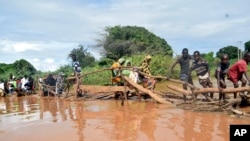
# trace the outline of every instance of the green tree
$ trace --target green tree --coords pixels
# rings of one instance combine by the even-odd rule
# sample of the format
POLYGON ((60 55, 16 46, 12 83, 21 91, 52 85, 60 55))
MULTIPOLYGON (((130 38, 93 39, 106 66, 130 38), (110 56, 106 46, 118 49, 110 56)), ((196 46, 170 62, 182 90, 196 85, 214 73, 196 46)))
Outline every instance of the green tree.
POLYGON ((220 49, 219 50, 216 54, 216 57, 221 58, 219 57, 223 54, 228 54, 230 59, 234 59, 238 58, 238 50, 241 54, 242 51, 237 49, 239 48, 238 47, 232 46, 226 46, 228 47, 224 47, 220 49))
POLYGON ((0 73, 1 71, 0 79, 6 80, 11 76, 9 75, 14 75, 16 77, 20 77, 24 75, 32 76, 36 74, 37 73, 39 72, 34 68, 34 66, 32 64, 27 61, 23 59, 21 59, 16 61, 12 64, 7 64, 1 63, 0 66, 0 73))
POLYGON ((56 70, 56 72, 57 74, 61 72, 62 72, 66 75, 64 76, 68 76, 72 73, 73 69, 70 65, 62 65, 64 66, 60 66, 59 69, 56 70))
POLYGON ((68 57, 72 59, 72 58, 75 54, 77 60, 78 60, 82 68, 83 67, 94 65, 92 64, 95 62, 95 58, 93 56, 89 51, 88 53, 88 50, 84 48, 84 46, 80 44, 79 46, 78 44, 78 48, 74 48, 69 54, 68 57))
POLYGON ((130 56, 136 54, 159 54, 172 56, 173 52, 172 49, 165 40, 159 37, 142 27, 132 26, 115 26, 113 27, 106 27, 105 29, 105 33, 101 35, 103 39, 101 39, 97 40, 97 46, 101 46, 104 48, 104 52, 102 55, 105 57, 113 59, 117 59, 123 56, 130 56))
POLYGON ((244 45, 245 51, 246 51, 250 52, 250 41, 246 42, 244 45))
POLYGON ((11 65, 9 66, 12 66, 14 69, 14 71, 16 75, 21 76, 25 74, 29 76, 32 75, 34 75, 37 71, 32 64, 27 61, 23 59, 21 59, 16 61, 11 65))

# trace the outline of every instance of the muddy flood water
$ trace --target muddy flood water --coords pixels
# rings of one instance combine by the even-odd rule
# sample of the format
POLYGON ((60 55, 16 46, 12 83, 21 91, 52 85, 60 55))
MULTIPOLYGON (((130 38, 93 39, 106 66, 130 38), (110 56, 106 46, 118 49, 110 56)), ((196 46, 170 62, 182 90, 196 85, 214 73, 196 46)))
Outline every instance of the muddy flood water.
POLYGON ((0 97, 0 141, 85 141, 167 141, 229 141, 229 124, 250 124, 250 119, 230 117, 230 116, 223 113, 210 113, 194 112, 180 109, 162 104, 158 104, 151 102, 145 102, 131 101, 125 102, 124 106, 121 106, 121 101, 117 100, 89 101, 68 101, 64 99, 53 97, 41 97, 33 95, 34 96, 16 97, 0 97))

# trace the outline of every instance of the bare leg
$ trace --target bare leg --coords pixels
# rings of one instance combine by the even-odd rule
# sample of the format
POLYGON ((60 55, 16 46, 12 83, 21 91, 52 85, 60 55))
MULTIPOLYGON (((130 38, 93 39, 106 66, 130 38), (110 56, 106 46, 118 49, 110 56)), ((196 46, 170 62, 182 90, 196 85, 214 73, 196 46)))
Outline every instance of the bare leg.
MULTIPOLYGON (((239 86, 239 84, 237 83, 232 84, 234 85, 234 88, 238 88, 239 86)), ((237 97, 237 92, 235 92, 234 95, 234 99, 238 98, 237 97)))

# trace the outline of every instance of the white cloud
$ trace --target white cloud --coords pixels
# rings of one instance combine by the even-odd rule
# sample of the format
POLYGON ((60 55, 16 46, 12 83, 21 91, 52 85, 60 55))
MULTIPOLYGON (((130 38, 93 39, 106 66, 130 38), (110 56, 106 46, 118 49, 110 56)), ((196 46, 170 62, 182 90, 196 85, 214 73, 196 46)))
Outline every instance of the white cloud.
MULTIPOLYGON (((250 30, 249 23, 250 22, 249 7, 250 1, 246 0, 239 1, 215 0, 206 1, 194 0, 189 1, 181 0, 132 0, 120 1, 114 0, 100 1, 56 0, 52 1, 46 0, 39 0, 35 1, 31 0, 19 1, 10 0, 8 1, 0 1, 0 25, 1 29, 0 36, 0 40, 1 60, 6 63, 22 58, 32 60, 36 62, 35 58, 39 59, 40 62, 49 58, 55 60, 47 63, 50 64, 48 68, 38 64, 34 65, 43 71, 57 68, 64 63, 68 63, 67 54, 79 44, 86 46, 94 44, 94 39, 99 38, 98 33, 102 32, 105 26, 124 25, 131 25, 142 26, 164 39, 171 45, 176 53, 180 53, 185 46, 191 50, 198 50, 202 47, 202 52, 216 51, 220 48, 239 41, 245 42, 249 40, 250 34, 248 31, 250 30)), ((94 55, 100 57, 95 49, 89 48, 94 55)))
POLYGON ((13 51, 18 52, 16 53, 20 52, 24 52, 28 50, 40 50, 35 44, 31 44, 23 42, 19 43, 17 43, 13 45, 13 51))

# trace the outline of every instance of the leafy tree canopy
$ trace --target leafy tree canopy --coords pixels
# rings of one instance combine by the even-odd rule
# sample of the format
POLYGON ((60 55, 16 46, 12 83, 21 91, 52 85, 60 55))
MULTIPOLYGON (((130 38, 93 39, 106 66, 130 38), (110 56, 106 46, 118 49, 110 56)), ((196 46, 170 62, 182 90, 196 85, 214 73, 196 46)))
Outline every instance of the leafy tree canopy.
POLYGON ((29 76, 30 75, 34 75, 36 72, 37 71, 32 64, 31 64, 27 61, 23 59, 22 59, 15 61, 13 65, 15 71, 17 75, 21 75, 26 74, 29 76))
POLYGON ((165 40, 159 37, 142 27, 132 26, 116 26, 112 27, 106 27, 105 30, 106 33, 103 36, 104 40, 98 40, 98 44, 99 46, 103 46, 104 50, 103 56, 109 58, 113 59, 117 59, 123 56, 129 56, 137 54, 159 54, 172 56, 173 52, 172 49, 165 40))
POLYGON ((244 44, 245 50, 246 51, 250 52, 250 41, 249 41, 244 44))
MULTIPOLYGON (((219 50, 216 54, 217 55, 215 56, 220 58, 222 54, 228 54, 230 59, 234 59, 238 58, 238 47, 232 46, 226 46, 228 47, 224 47, 219 50)), ((240 51, 241 53, 241 50, 240 51)))
POLYGON ((73 57, 74 56, 76 56, 76 60, 79 61, 79 62, 82 68, 83 67, 89 66, 93 65, 93 64, 95 61, 95 59, 93 55, 89 52, 88 51, 88 50, 84 48, 84 46, 80 44, 79 46, 78 44, 78 48, 74 48, 73 51, 72 49, 68 56, 71 60, 73 57))
POLYGON ((1 63, 0 65, 1 79, 5 79, 9 78, 9 76, 10 74, 15 76, 18 77, 22 77, 24 75, 32 76, 33 75, 36 73, 37 73, 37 71, 32 64, 27 61, 23 59, 21 59, 16 61, 12 64, 7 64, 1 63))

